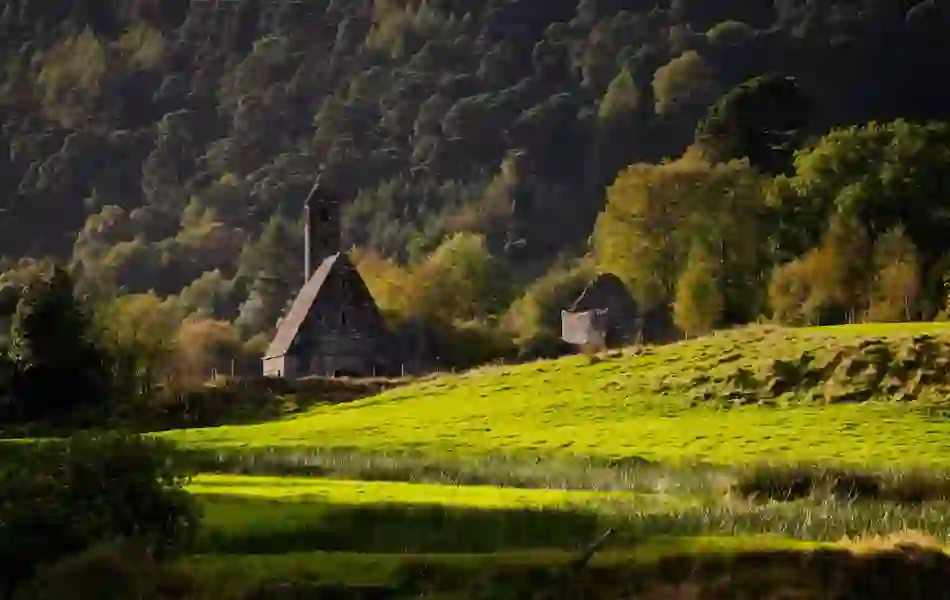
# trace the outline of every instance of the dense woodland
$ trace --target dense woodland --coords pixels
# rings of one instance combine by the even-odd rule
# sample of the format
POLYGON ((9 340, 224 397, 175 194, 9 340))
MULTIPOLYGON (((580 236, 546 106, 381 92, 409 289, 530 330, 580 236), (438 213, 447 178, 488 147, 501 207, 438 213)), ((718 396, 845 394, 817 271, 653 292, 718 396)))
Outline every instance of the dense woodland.
POLYGON ((141 388, 177 364, 190 374, 214 363, 186 353, 213 346, 221 356, 255 356, 303 281, 301 204, 317 173, 343 202, 343 235, 374 295, 394 325, 420 324, 444 341, 449 362, 463 366, 498 357, 554 352, 559 313, 596 271, 612 271, 626 283, 643 309, 667 309, 687 334, 768 317, 791 324, 931 318, 945 314, 950 266, 950 124, 950 79, 940 76, 950 51, 950 6, 938 0, 344 0, 6 0, 0 18, 0 246, 4 312, 12 323, 10 364, 27 364, 16 354, 31 310, 29 288, 61 289, 68 278, 105 345, 135 364, 125 369, 141 388), (69 276, 40 268, 50 259, 68 267, 69 276))

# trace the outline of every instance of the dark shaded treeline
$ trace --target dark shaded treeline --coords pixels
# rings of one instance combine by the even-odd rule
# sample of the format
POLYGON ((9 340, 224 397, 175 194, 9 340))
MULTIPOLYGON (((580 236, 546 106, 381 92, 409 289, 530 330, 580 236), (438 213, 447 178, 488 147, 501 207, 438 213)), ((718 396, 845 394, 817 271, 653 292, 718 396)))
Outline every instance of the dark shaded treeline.
POLYGON ((53 256, 70 261, 86 292, 110 295, 118 291, 181 295, 213 316, 236 321, 248 335, 268 331, 300 284, 299 207, 318 167, 348 205, 344 215, 345 241, 402 261, 416 261, 433 250, 448 232, 466 230, 485 235, 491 254, 503 258, 517 281, 536 277, 557 255, 581 253, 604 202, 604 190, 628 164, 679 156, 692 141, 698 124, 716 99, 750 78, 771 73, 794 78, 807 101, 805 134, 819 136, 834 126, 897 118, 920 120, 946 118, 950 109, 950 80, 940 74, 949 46, 950 10, 935 0, 794 1, 606 0, 511 1, 433 0, 240 1, 236 2, 10 0, 0 15, 0 57, 5 67, 0 89, 0 252, 8 269, 23 257, 53 256))

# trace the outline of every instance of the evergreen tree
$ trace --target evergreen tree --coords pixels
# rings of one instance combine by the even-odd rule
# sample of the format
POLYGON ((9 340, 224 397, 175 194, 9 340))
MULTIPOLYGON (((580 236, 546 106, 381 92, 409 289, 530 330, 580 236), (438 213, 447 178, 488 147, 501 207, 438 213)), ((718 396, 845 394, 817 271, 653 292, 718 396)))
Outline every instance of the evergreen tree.
POLYGON ((92 322, 75 296, 72 279, 64 269, 55 266, 51 274, 43 274, 26 286, 20 299, 12 322, 10 356, 17 369, 13 390, 14 411, 23 419, 33 419, 56 415, 73 409, 91 407, 106 400, 108 395, 107 357, 96 342, 92 322))

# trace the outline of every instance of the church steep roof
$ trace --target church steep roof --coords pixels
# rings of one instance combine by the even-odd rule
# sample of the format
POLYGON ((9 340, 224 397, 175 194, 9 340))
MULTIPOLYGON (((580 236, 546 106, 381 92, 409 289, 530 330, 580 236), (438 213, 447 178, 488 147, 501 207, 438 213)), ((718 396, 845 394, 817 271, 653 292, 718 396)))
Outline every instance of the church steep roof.
POLYGON ((283 356, 289 351, 314 303, 318 297, 334 267, 340 262, 347 260, 341 253, 336 253, 325 258, 298 294, 286 316, 280 323, 277 331, 263 358, 268 359, 283 356))
POLYGON ((635 317, 639 312, 636 302, 623 282, 615 275, 611 273, 602 273, 589 282, 582 293, 570 308, 570 312, 580 313, 596 309, 611 308, 616 312, 623 313, 623 318, 635 317))

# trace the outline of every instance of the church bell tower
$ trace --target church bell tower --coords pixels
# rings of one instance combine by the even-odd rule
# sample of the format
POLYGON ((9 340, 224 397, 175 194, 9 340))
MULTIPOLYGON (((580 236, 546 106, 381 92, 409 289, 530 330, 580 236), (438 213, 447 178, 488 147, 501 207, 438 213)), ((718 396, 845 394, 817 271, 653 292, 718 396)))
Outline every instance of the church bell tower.
POLYGON ((327 257, 340 251, 341 241, 341 234, 339 213, 340 209, 338 199, 321 184, 321 176, 317 180, 304 202, 305 274, 305 284, 318 267, 327 257))

